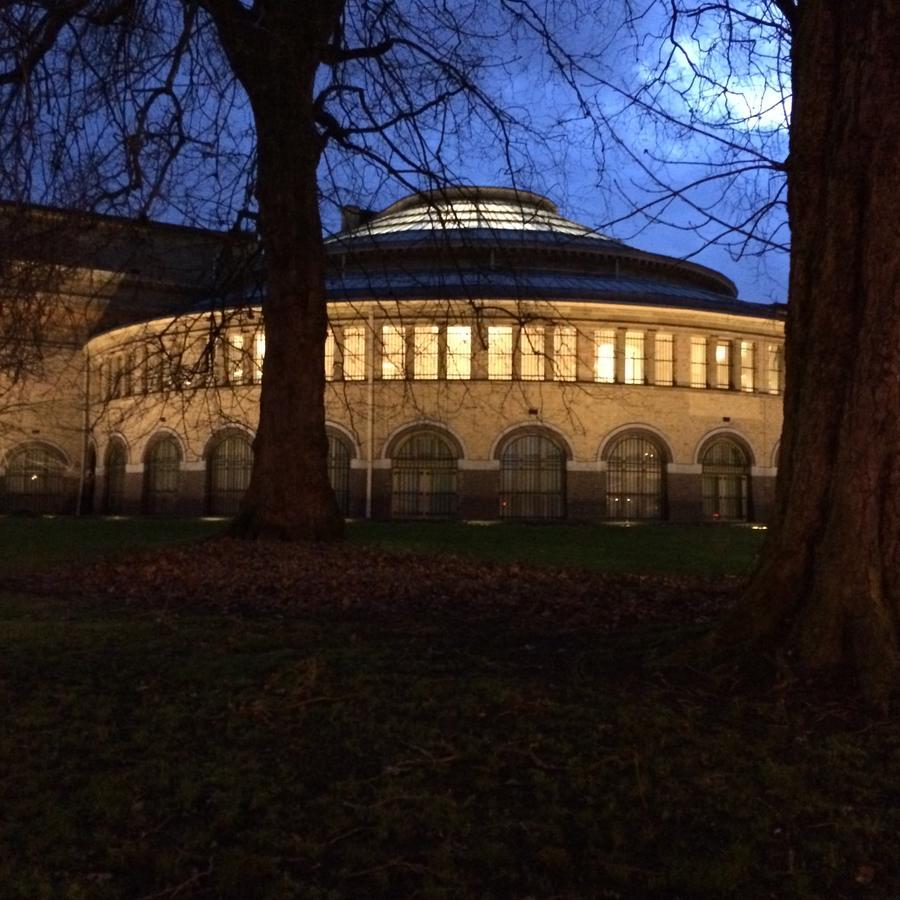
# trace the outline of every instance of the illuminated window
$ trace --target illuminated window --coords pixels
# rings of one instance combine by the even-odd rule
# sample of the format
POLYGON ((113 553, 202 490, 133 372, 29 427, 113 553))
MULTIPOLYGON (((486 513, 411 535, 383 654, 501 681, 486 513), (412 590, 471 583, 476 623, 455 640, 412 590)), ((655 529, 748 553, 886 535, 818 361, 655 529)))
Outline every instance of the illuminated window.
POLYGON ((226 344, 227 364, 227 378, 229 384, 242 384, 247 374, 244 355, 244 336, 240 333, 233 333, 228 335, 226 344))
POLYGON ((660 385, 666 385, 670 386, 674 384, 674 343, 672 334, 656 333, 655 338, 655 384, 660 385))
POLYGON ((777 394, 782 392, 784 385, 783 377, 784 375, 784 366, 783 345, 773 344, 768 346, 768 371, 767 375, 768 387, 768 393, 777 394))
POLYGON ((525 434, 511 440, 505 447, 501 455, 500 484, 500 517, 506 519, 555 519, 565 517, 565 473, 566 463, 564 451, 556 442, 541 434, 525 434))
POLYGON ((118 354, 113 358, 112 373, 113 382, 111 390, 111 398, 120 398, 126 395, 125 386, 125 362, 122 354, 118 354))
MULTIPOLYGON (((189 385, 189 372, 184 363, 184 349, 176 337, 170 337, 165 343, 163 355, 164 389, 170 391, 180 391, 189 385)), ((241 369, 240 383, 246 383, 251 373, 243 354, 238 361, 241 369)))
POLYGON ((690 366, 691 378, 690 383, 692 388, 707 388, 707 343, 706 338, 693 336, 691 339, 691 351, 690 366))
POLYGON ((405 327, 396 325, 383 325, 381 331, 382 353, 382 378, 386 380, 397 380, 405 378, 406 364, 406 350, 405 327))
POLYGON ((542 380, 544 376, 544 362, 545 358, 544 345, 544 327, 540 325, 525 325, 520 331, 520 377, 524 380, 542 380))
POLYGON ((414 327, 413 340, 414 344, 413 371, 415 379, 432 380, 438 378, 439 343, 439 326, 423 325, 414 327))
POLYGON ((124 393, 129 396, 133 395, 135 390, 136 372, 136 355, 134 351, 130 351, 125 355, 124 384, 124 393))
POLYGON ((730 374, 730 343, 726 341, 717 341, 715 348, 716 382, 717 389, 729 389, 731 380, 730 374))
POLYGON ((347 380, 363 380, 366 376, 365 364, 366 360, 366 335, 364 326, 345 326, 343 330, 343 377, 347 380))
POLYGON ((330 327, 326 334, 324 349, 324 374, 326 381, 330 381, 334 379, 334 374, 336 347, 336 341, 335 336, 330 327))
POLYGON ((258 383, 261 382, 266 348, 266 339, 264 330, 258 330, 254 336, 253 380, 258 383))
POLYGON ((470 326, 464 325, 452 325, 447 327, 446 336, 447 340, 446 359, 446 377, 451 380, 462 380, 471 378, 471 355, 472 343, 470 326))
POLYGON ((65 489, 64 474, 66 463, 61 453, 51 447, 37 444, 14 450, 7 458, 3 507, 8 512, 56 513, 62 511, 65 501, 65 489))
POLYGON ((625 384, 643 384, 645 367, 645 340, 643 332, 626 331, 625 340, 625 384))
POLYGON ((752 392, 755 387, 755 343, 741 340, 740 345, 741 377, 740 390, 747 392, 752 392))
POLYGON ((498 380, 511 379, 513 368, 513 342, 511 326, 489 326, 488 333, 488 378, 498 380))
MULTIPOLYGON (((145 343, 139 350, 139 358, 137 363, 139 370, 139 384, 138 388, 142 394, 147 394, 151 389, 151 382, 150 359, 151 352, 149 346, 145 343)), ((216 356, 214 349, 210 349, 208 359, 208 363, 211 367, 216 356)))
POLYGON ((663 517, 664 505, 664 456, 655 442, 642 436, 626 435, 616 440, 607 457, 607 517, 614 519, 659 519, 663 517))
POLYGON ((242 434, 231 434, 218 442, 212 450, 207 461, 208 479, 207 507, 210 514, 230 517, 237 514, 241 499, 249 484, 252 465, 252 448, 249 438, 242 434))
MULTIPOLYGON (((167 356, 161 341, 155 341, 153 347, 148 352, 147 362, 148 380, 148 390, 158 392, 164 389, 166 381, 167 356)), ((227 375, 227 355, 224 342, 220 342, 218 356, 221 366, 221 378, 223 382, 227 375)))
POLYGON ((595 381, 600 382, 613 383, 615 379, 615 357, 616 335, 613 329, 601 329, 594 332, 595 350, 595 381))
POLYGON ((727 438, 720 438, 711 443, 704 452, 702 459, 702 484, 703 512, 706 517, 716 520, 744 520, 749 516, 750 468, 746 453, 736 442, 727 438))
POLYGON ((575 381, 577 376, 577 336, 575 327, 564 326, 554 328, 553 339, 553 353, 554 379, 562 381, 575 381))

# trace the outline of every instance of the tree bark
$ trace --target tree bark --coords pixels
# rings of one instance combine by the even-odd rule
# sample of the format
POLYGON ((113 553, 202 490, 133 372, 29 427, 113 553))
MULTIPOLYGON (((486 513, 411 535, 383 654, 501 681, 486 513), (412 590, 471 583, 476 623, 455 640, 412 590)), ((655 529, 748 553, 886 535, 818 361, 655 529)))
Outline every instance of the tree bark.
POLYGON ((855 4, 834 0, 803 0, 792 24, 793 103, 788 181, 792 244, 786 348, 785 418, 777 484, 775 516, 760 565, 737 611, 721 625, 713 639, 720 647, 751 643, 753 650, 776 651, 800 672, 850 672, 869 699, 884 702, 897 687, 900 638, 900 212, 900 7, 892 0, 855 4))
POLYGON ((241 536, 301 540, 329 540, 341 537, 344 524, 328 479, 324 403, 324 346, 327 324, 324 284, 324 254, 318 202, 317 168, 323 147, 314 116, 315 74, 337 27, 344 0, 273 0, 252 15, 229 0, 209 0, 207 7, 217 26, 222 44, 251 102, 257 134, 257 190, 267 286, 262 306, 266 337, 258 425, 251 478, 232 531, 241 536))

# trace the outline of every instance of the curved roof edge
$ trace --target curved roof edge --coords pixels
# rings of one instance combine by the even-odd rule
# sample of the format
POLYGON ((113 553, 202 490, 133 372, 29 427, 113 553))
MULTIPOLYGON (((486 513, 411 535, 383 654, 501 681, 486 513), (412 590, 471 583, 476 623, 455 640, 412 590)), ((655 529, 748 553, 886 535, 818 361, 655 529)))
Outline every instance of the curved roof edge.
POLYGON ((559 214, 558 206, 546 197, 531 191, 508 187, 492 186, 469 186, 461 185, 420 191, 404 197, 377 213, 378 218, 419 206, 462 200, 477 201, 496 201, 531 206, 553 214, 559 214))
MULTIPOLYGON (((582 283, 571 284, 551 297, 541 285, 497 285, 485 292, 482 286, 469 283, 443 284, 441 300, 470 300, 476 295, 485 300, 520 300, 630 306, 640 308, 674 309, 730 315, 774 321, 784 321, 788 306, 783 303, 761 303, 730 298, 708 292, 672 291, 658 290, 664 286, 637 279, 626 281, 609 279, 590 285, 582 283)), ((429 295, 428 286, 419 280, 409 280, 381 293, 374 292, 372 284, 360 278, 344 278, 329 276, 326 286, 326 301, 330 303, 351 302, 369 302, 375 304, 387 302, 420 303, 436 299, 429 295)), ((233 294, 225 297, 208 297, 181 311, 181 315, 196 315, 259 307, 263 298, 258 296, 253 298, 233 294)), ((164 315, 143 321, 101 330, 91 335, 91 339, 126 327, 168 320, 170 316, 164 315)))

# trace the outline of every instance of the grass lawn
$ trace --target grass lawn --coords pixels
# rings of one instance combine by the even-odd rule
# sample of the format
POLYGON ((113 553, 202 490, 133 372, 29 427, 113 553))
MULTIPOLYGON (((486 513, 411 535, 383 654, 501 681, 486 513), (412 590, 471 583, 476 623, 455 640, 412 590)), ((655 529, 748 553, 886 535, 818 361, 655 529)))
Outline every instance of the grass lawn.
MULTIPOLYGON (((458 523, 359 522, 348 524, 347 536, 350 543, 433 555, 450 553, 476 560, 514 562, 605 571, 655 574, 744 575, 751 569, 765 532, 742 526, 708 526, 678 525, 625 527, 604 525, 528 525, 508 523, 481 526, 458 523)), ((224 522, 211 520, 127 518, 52 518, 0 517, 0 572, 29 567, 37 568, 138 549, 214 536, 225 530, 224 522)))
MULTIPOLYGON (((0 594, 0 897, 28 900, 67 898, 364 898, 542 898, 897 898, 900 894, 896 836, 900 830, 900 722, 868 716, 845 701, 781 689, 761 693, 659 665, 659 659, 703 626, 640 627, 622 631, 563 631, 543 614, 532 619, 512 607, 484 619, 473 612, 379 616, 364 608, 240 611, 121 600, 116 596, 30 595, 19 590, 0 594)), ((414 567, 386 559, 373 579, 416 577, 414 567)), ((69 528, 67 548, 79 558, 78 528, 69 528)), ((151 559, 135 567, 135 580, 154 567, 151 559)))
POLYGON ((28 569, 45 569, 52 566, 104 556, 117 555, 136 550, 200 539, 221 533, 225 526, 221 521, 190 519, 114 518, 37 517, 1 516, 0 521, 0 574, 28 569))
POLYGON ((430 553, 452 553, 478 560, 513 562, 618 572, 696 575, 745 575, 751 570, 765 533, 747 526, 709 525, 643 525, 628 527, 613 525, 557 525, 508 523, 484 525, 456 523, 405 523, 357 522, 350 525, 347 536, 351 542, 402 550, 430 553))

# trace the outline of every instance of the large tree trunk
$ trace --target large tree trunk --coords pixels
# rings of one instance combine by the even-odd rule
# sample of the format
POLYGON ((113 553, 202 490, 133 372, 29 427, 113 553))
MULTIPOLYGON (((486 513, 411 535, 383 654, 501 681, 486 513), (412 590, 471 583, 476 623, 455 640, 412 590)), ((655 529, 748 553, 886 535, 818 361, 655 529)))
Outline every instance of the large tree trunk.
POLYGON ((869 698, 882 701, 897 687, 900 635, 900 43, 900 6, 893 0, 856 4, 838 0, 803 0, 793 26, 793 108, 788 179, 792 251, 786 350, 787 380, 775 519, 759 568, 742 603, 715 635, 721 646, 749 641, 758 649, 782 652, 799 672, 846 671, 853 675, 869 698))
POLYGON ((323 144, 316 127, 313 104, 315 75, 325 47, 334 34, 343 0, 317 0, 303 3, 287 0, 267 4, 265 12, 248 21, 245 11, 211 1, 209 5, 235 72, 247 91, 253 109, 257 134, 257 190, 267 286, 263 306, 266 341, 258 425, 251 480, 232 530, 240 536, 322 541, 341 537, 344 525, 327 475, 327 440, 324 421, 324 346, 327 324, 324 290, 324 256, 317 187, 317 169, 323 144))

